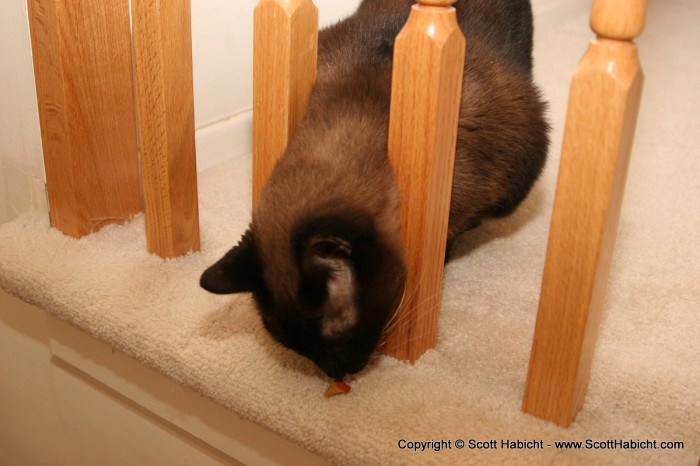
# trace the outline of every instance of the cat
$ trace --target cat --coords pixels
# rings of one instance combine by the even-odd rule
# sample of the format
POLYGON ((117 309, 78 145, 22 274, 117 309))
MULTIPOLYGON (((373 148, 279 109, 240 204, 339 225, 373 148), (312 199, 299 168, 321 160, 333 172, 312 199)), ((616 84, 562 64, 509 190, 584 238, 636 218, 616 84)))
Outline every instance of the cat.
MULTIPOLYGON (((265 328, 280 343, 311 360, 330 377, 338 379, 364 368, 380 342, 385 326, 403 300, 406 269, 399 229, 399 194, 387 154, 387 143, 394 39, 408 18, 412 0, 363 0, 353 15, 319 32, 317 79, 303 120, 264 187, 249 227, 238 244, 201 275, 201 287, 216 294, 252 292, 265 328)), ((483 219, 510 214, 527 195, 541 171, 547 155, 549 127, 545 119, 546 106, 532 80, 532 14, 529 0, 460 0, 455 3, 458 22, 467 40, 467 45, 448 231, 448 245, 463 232, 479 225, 483 219)))

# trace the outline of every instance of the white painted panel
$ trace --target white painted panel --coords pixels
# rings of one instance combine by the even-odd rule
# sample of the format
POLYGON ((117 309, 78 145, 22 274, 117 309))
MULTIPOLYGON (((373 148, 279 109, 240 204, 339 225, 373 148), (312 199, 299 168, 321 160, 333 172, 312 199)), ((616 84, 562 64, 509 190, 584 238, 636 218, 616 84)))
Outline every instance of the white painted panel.
POLYGON ((20 213, 34 211, 40 216, 47 217, 48 209, 43 192, 44 171, 42 149, 34 80, 26 0, 1 0, 0 5, 0 74, 0 223, 10 220, 20 213))
MULTIPOLYGON (((192 14, 194 94, 195 102, 195 123, 197 130, 198 169, 202 170, 233 156, 250 153, 252 145, 252 109, 253 13, 258 0, 233 1, 227 0, 193 0, 191 4, 192 14)), ((355 10, 361 0, 315 0, 319 13, 319 24, 323 27, 347 16, 355 10)))

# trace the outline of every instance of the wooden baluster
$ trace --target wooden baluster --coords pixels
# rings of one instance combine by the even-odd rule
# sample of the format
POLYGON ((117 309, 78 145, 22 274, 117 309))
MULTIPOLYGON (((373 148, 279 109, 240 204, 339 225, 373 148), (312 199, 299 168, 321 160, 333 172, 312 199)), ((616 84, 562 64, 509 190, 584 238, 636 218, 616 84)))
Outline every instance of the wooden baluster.
POLYGON ((86 235, 109 223, 127 221, 141 210, 135 116, 133 109, 133 89, 128 1, 95 2, 28 0, 28 6, 39 114, 52 226, 73 237, 86 235))
POLYGON ((318 30, 318 11, 311 0, 261 0, 255 9, 254 20, 253 147, 253 206, 257 205, 259 195, 275 164, 286 148, 288 143, 306 111, 311 90, 316 79, 318 30))
POLYGON ((428 349, 435 345, 440 302, 460 100, 466 42, 458 26, 452 0, 420 1, 412 7, 409 19, 395 42, 389 137, 389 156, 396 175, 401 197, 401 225, 408 269, 405 299, 396 318, 397 322, 387 337, 384 353, 414 362, 428 349))
POLYGON ((164 257, 174 257, 200 248, 195 146, 190 17, 190 0, 132 0, 133 37, 137 95, 143 195, 148 245, 148 250, 164 257))
POLYGON ((591 17, 591 26, 597 35, 592 41, 572 80, 562 152, 538 313, 523 403, 523 411, 567 427, 582 407, 587 389, 592 356, 600 320, 602 304, 615 237, 643 83, 643 77, 633 39, 643 31, 646 13, 646 0, 595 0, 591 17))

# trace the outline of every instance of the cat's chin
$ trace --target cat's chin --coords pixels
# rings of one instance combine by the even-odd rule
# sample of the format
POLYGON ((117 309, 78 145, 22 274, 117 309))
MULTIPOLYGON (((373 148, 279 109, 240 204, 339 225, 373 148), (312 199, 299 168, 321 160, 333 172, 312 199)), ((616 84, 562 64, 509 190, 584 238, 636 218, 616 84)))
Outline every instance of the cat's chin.
POLYGON ((364 370, 367 366, 370 359, 369 355, 351 363, 343 362, 345 363, 337 363, 330 361, 319 364, 319 362, 314 361, 319 368, 329 377, 332 379, 343 379, 344 377, 354 375, 364 370))

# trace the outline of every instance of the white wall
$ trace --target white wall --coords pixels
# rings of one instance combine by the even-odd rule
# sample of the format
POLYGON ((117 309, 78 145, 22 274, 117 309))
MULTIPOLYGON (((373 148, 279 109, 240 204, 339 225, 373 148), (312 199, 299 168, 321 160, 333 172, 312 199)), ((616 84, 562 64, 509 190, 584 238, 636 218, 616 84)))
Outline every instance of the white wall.
MULTIPOLYGON (((252 28, 253 10, 258 0, 192 0, 193 69, 198 169, 203 170, 230 157, 250 152, 252 131, 252 28)), ((45 180, 30 42, 26 0, 0 0, 0 117, 0 223, 7 222, 20 213, 33 212, 40 217, 48 219, 45 191, 45 180)), ((361 0, 316 0, 322 27, 351 13, 361 0)))
MULTIPOLYGON (((192 15, 194 91, 195 99, 195 120, 198 129, 251 110, 252 102, 252 68, 253 10, 258 0, 233 1, 229 0, 193 0, 191 5, 192 15)), ((316 0, 315 3, 319 9, 319 21, 322 26, 335 21, 339 18, 351 13, 360 0, 316 0)))
POLYGON ((44 192, 45 179, 31 53, 26 0, 1 0, 0 6, 0 223, 9 220, 21 212, 34 211, 46 218, 48 212, 44 192))

